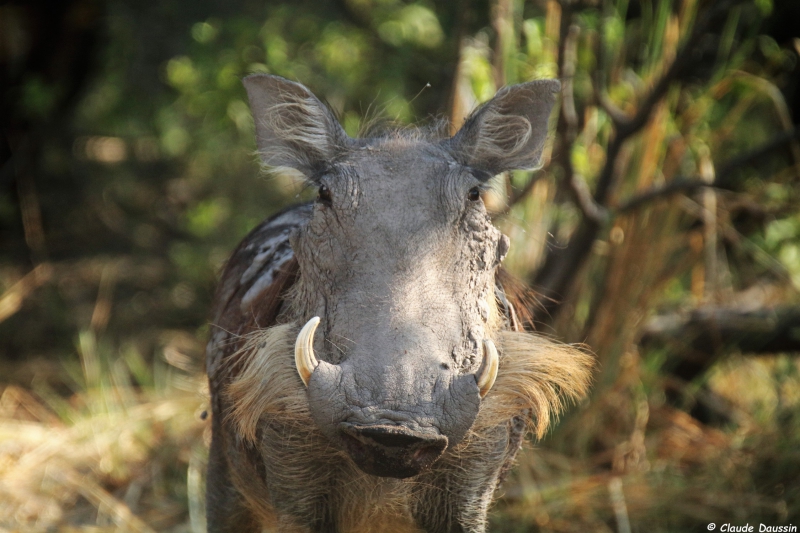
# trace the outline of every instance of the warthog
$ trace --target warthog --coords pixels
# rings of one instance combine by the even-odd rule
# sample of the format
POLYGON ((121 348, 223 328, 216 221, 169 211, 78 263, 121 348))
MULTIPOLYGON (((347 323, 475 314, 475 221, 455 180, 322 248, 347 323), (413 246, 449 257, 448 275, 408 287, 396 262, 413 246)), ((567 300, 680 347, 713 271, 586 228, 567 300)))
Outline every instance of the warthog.
POLYGON ((209 531, 353 532, 360 531, 484 532, 487 510, 528 429, 540 437, 565 401, 586 393, 592 359, 581 351, 522 332, 498 273, 510 241, 492 225, 481 196, 489 178, 508 169, 532 168, 538 164, 559 83, 544 79, 506 88, 475 112, 453 138, 419 130, 394 131, 371 138, 349 138, 330 111, 303 86, 275 76, 253 75, 244 80, 254 118, 259 153, 266 166, 298 170, 319 193, 315 202, 291 208, 262 223, 245 238, 225 267, 215 305, 207 357, 213 417, 207 485, 209 531))

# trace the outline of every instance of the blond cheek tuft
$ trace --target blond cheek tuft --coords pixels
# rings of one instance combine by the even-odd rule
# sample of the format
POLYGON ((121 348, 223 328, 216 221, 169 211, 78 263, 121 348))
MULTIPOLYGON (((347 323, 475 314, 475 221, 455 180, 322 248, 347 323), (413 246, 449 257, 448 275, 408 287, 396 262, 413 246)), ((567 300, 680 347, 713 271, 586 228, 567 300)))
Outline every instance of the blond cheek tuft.
POLYGON ((233 423, 239 434, 248 442, 255 443, 260 416, 272 414, 284 418, 312 423, 305 390, 295 368, 293 354, 294 339, 297 332, 297 325, 290 323, 261 330, 251 335, 243 347, 232 358, 231 365, 239 366, 241 370, 231 381, 223 392, 230 407, 226 415, 228 420, 233 423))
POLYGON ((497 333, 498 346, 500 350, 499 372, 494 386, 483 401, 473 431, 478 433, 496 425, 498 420, 508 420, 526 411, 531 414, 528 420, 530 428, 537 438, 541 438, 547 430, 551 420, 559 415, 569 403, 578 401, 588 393, 594 361, 591 355, 570 345, 559 344, 542 337, 522 332, 502 331, 497 333))

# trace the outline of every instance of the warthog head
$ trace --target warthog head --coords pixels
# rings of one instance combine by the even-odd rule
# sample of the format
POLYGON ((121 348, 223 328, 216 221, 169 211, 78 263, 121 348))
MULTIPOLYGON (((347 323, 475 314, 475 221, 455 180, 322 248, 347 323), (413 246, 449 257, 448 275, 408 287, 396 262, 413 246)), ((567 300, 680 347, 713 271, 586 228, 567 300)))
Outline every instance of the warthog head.
POLYGON ((309 222, 292 236, 291 245, 299 266, 299 277, 293 289, 291 318, 301 327, 295 343, 295 365, 306 390, 311 416, 321 432, 337 447, 346 451, 359 468, 372 475, 401 478, 413 476, 430 467, 448 448, 459 444, 474 423, 484 396, 489 395, 498 371, 497 335, 503 320, 495 301, 495 274, 509 247, 509 239, 492 225, 481 196, 489 178, 506 170, 536 167, 546 138, 548 118, 560 85, 554 80, 541 80, 507 88, 473 114, 453 138, 436 138, 405 131, 364 139, 349 138, 330 111, 303 86, 275 76, 255 75, 244 80, 255 121, 259 152, 265 165, 298 170, 319 192, 309 222))

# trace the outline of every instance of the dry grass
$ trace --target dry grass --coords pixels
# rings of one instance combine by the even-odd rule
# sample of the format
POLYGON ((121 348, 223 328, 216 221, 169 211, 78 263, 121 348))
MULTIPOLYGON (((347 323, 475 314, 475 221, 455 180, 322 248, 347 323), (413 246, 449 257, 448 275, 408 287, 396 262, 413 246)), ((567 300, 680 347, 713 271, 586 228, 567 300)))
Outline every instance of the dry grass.
POLYGON ((204 531, 203 477, 207 447, 204 436, 205 425, 200 416, 206 401, 203 394, 204 376, 162 364, 163 375, 159 378, 153 370, 143 377, 140 358, 129 353, 112 362, 108 354, 98 356, 88 332, 82 335, 82 389, 65 399, 43 389, 36 393, 13 385, 6 386, 0 394, 0 531, 204 531), (146 384, 132 385, 132 376, 137 373, 146 384))
MULTIPOLYGON (((651 531, 662 532, 703 530, 708 523, 787 525, 800 523, 800 419, 796 392, 800 386, 800 366, 796 360, 779 357, 760 360, 737 357, 714 370, 709 383, 711 391, 729 399, 739 415, 737 423, 721 429, 706 426, 682 411, 665 404, 661 393, 647 382, 647 371, 636 370, 645 379, 643 403, 646 421, 633 424, 634 429, 626 438, 615 425, 592 429, 593 435, 583 435, 609 446, 579 458, 558 450, 559 433, 537 450, 525 450, 513 475, 505 487, 505 494, 496 507, 493 531, 577 532, 582 531, 651 531)), ((619 415, 621 403, 630 406, 638 394, 625 387, 617 387, 575 416, 559 431, 574 435, 573 423, 586 419, 585 413, 609 416, 610 409, 619 415)))
MULTIPOLYGON (((620 382, 568 419, 565 425, 539 448, 524 451, 493 512, 493 531, 684 531, 695 530, 710 522, 787 524, 800 521, 800 445, 800 418, 797 413, 800 372, 796 361, 781 357, 762 360, 737 358, 715 368, 708 383, 714 392, 732 401, 743 416, 738 423, 722 430, 705 426, 684 412, 665 404, 657 386, 661 378, 636 360, 626 360, 620 382), (589 413, 607 421, 615 416, 632 423, 589 427, 579 437, 607 445, 581 457, 559 443, 561 434, 575 435, 573 426, 589 413)), ((43 389, 35 392, 9 384, 0 394, 0 531, 205 531, 202 482, 207 446, 206 424, 199 415, 205 407, 202 373, 192 366, 159 364, 143 377, 135 355, 108 356, 92 352, 92 342, 84 337, 81 352, 83 385, 94 380, 94 387, 84 388, 61 401, 43 389), (134 374, 147 383, 130 384, 134 374)), ((167 358, 180 363, 180 357, 173 353, 167 358)))

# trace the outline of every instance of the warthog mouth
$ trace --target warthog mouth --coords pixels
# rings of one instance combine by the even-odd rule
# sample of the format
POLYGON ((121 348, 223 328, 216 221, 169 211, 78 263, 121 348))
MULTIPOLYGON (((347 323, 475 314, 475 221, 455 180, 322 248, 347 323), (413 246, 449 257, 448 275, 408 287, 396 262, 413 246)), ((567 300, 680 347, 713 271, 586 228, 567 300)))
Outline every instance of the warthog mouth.
POLYGON ((368 474, 384 477, 403 478, 412 477, 429 468, 443 453, 449 444, 446 436, 410 430, 402 426, 390 425, 360 425, 344 422, 339 425, 339 431, 346 451, 361 470, 368 474))

